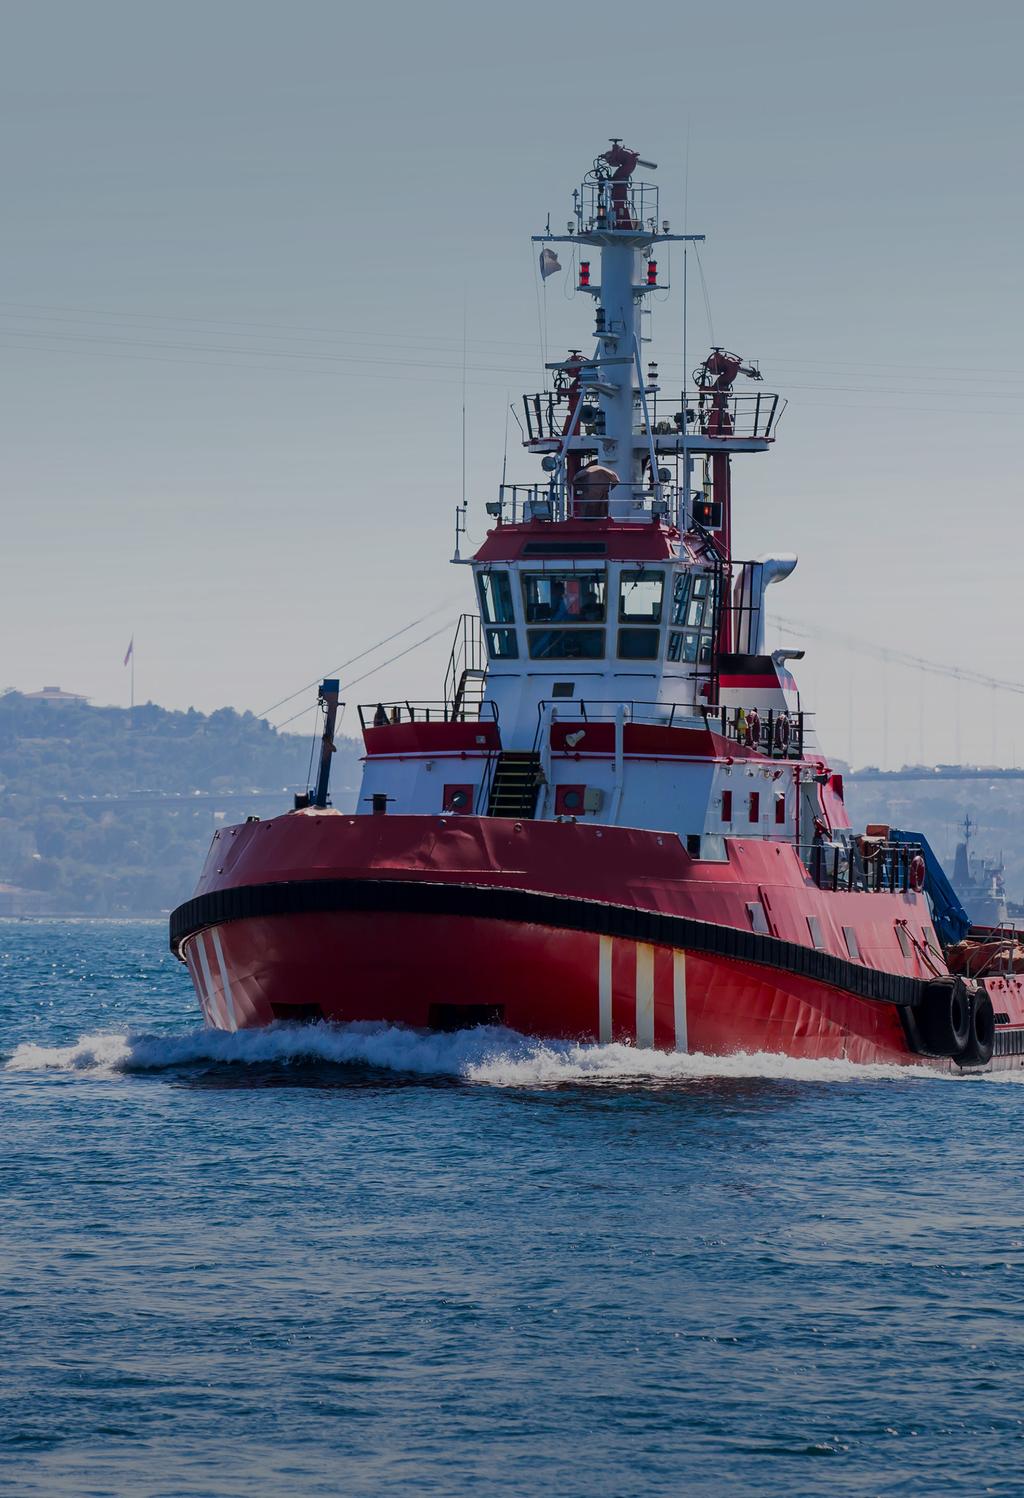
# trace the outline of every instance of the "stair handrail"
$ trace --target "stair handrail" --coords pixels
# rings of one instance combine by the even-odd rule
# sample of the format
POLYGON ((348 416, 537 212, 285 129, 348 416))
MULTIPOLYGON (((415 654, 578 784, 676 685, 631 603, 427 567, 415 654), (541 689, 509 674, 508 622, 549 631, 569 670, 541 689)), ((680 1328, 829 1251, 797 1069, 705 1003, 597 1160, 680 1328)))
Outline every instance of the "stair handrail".
POLYGON ((500 748, 487 753, 483 777, 478 787, 474 810, 476 815, 486 815, 488 810, 495 769, 502 752, 500 748))
POLYGON ((558 713, 558 704, 552 701, 542 701, 538 725, 538 735, 540 739, 539 752, 535 743, 535 753, 538 753, 541 780, 538 789, 538 797, 540 801, 539 812, 535 802, 535 815, 543 816, 546 811, 551 782, 552 762, 552 729, 558 713), (547 731, 542 733, 544 726, 547 731))
POLYGON ((459 699, 463 692, 467 673, 479 672, 485 675, 487 667, 481 622, 478 614, 466 612, 459 617, 445 678, 443 695, 446 707, 454 718, 457 714, 459 699))

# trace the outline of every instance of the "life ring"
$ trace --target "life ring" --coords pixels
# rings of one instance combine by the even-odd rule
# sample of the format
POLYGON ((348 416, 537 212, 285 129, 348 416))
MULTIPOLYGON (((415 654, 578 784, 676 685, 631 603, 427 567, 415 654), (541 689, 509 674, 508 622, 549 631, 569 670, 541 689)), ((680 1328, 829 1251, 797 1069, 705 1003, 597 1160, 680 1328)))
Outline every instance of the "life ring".
POLYGON ((781 715, 777 720, 775 726, 775 745, 777 749, 784 751, 788 748, 790 734, 790 727, 789 720, 787 715, 781 715))
POLYGON ((756 709, 752 709, 748 715, 747 720, 747 742, 748 746, 758 747, 760 740, 760 720, 759 715, 756 709))
POLYGON ((924 889, 926 877, 926 867, 924 859, 919 853, 912 857, 909 867, 909 887, 915 893, 921 893, 924 889))

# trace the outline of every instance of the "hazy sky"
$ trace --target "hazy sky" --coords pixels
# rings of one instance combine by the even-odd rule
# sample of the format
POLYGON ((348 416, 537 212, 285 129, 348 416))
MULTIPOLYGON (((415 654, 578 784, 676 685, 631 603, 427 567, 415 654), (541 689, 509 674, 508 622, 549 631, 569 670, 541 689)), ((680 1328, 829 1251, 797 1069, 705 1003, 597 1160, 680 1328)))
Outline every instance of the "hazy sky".
MULTIPOLYGON (((500 477, 506 396, 537 388, 540 356, 532 232, 567 218, 573 187, 612 134, 659 162, 663 212, 680 228, 689 138, 689 229, 707 233, 704 263, 715 340, 761 362, 767 386, 790 398, 774 452, 737 462, 737 551, 798 550, 798 572, 771 596, 777 613, 846 636, 1022 681, 1024 538, 1020 488, 1022 13, 1019 4, 664 3, 352 5, 258 0, 33 2, 3 5, 0 452, 4 529, 0 566, 0 689, 57 683, 103 702, 128 700, 123 651, 135 632, 138 695, 171 706, 263 708, 440 604, 448 605, 370 665, 471 606, 467 571, 446 566, 459 491, 463 313, 466 317, 471 538, 500 477)), ((822 630, 800 674, 832 751, 858 761, 1024 757, 1024 697, 963 686, 855 654, 822 630)), ((349 700, 440 695, 449 629, 351 692, 349 700)), ((558 277, 545 288, 550 350, 587 338, 592 308, 558 277)), ((653 316, 664 384, 681 374, 679 299, 653 316)), ((691 296, 691 365, 710 341, 700 288, 691 296)), ((511 454, 510 477, 533 477, 535 460, 511 454)))

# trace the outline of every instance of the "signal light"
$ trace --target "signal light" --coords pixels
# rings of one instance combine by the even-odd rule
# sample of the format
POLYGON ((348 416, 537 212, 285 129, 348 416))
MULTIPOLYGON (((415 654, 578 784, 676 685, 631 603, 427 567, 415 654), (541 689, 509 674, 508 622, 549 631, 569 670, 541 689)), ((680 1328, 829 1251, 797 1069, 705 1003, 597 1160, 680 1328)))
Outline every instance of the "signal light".
POLYGON ((590 282, 590 261, 581 261, 579 271, 579 287, 582 289, 589 288, 590 282))
POLYGON ((692 514, 693 522, 708 530, 716 530, 722 527, 722 502, 704 498, 694 500, 692 504, 692 514))
POLYGON ((647 262, 647 285, 652 287, 657 285, 657 261, 652 259, 647 262))

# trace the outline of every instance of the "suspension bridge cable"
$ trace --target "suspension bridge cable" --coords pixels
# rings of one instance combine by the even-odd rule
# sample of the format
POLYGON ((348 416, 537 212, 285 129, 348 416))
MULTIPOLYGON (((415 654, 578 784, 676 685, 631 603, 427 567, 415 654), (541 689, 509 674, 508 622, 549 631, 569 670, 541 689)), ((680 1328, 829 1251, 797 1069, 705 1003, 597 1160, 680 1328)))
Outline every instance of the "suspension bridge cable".
MULTIPOLYGON (((343 692, 411 653, 449 629, 457 621, 454 617, 447 620, 435 630, 389 658, 373 667, 363 675, 341 684, 338 691, 343 692)), ((279 731, 312 710, 312 707, 306 707, 280 723, 273 725, 279 731)))
POLYGON ((448 599, 384 638, 306 684, 261 712, 257 716, 264 718, 291 701, 296 697, 318 685, 326 677, 334 677, 344 670, 427 620, 438 613, 452 606, 456 599, 448 599))
POLYGON ((770 622, 783 633, 806 639, 822 638, 831 640, 854 652, 961 681, 1024 696, 1024 682, 996 678, 979 672, 917 656, 905 651, 878 645, 817 624, 813 625, 775 615, 770 622))

